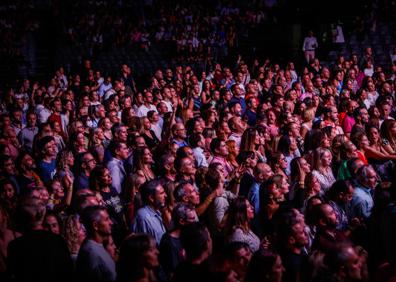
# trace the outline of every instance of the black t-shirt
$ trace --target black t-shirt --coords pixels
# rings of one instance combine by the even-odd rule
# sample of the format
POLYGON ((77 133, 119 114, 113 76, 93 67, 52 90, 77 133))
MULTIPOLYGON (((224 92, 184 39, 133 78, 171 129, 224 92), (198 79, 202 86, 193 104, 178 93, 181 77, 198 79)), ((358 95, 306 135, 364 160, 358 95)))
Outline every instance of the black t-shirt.
POLYGON ((165 233, 162 238, 160 244, 159 248, 160 254, 159 258, 162 266, 167 275, 174 272, 177 267, 183 259, 182 254, 182 247, 179 238, 172 237, 169 233, 165 233))
POLYGON ((193 264, 190 262, 182 262, 177 268, 173 277, 172 281, 175 282, 203 282, 212 281, 210 274, 208 263, 207 261, 206 261, 201 264, 197 265, 198 264, 193 264))
POLYGON ((73 267, 72 259, 65 240, 60 236, 44 230, 34 230, 10 242, 8 247, 7 270, 8 274, 17 281, 38 281, 42 282, 47 281, 72 281, 73 267))

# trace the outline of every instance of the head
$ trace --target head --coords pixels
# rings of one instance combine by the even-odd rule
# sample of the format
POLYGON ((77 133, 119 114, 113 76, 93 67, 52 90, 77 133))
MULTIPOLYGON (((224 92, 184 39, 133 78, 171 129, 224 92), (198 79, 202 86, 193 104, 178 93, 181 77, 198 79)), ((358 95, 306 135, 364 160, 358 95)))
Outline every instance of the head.
POLYGON ((285 269, 283 266, 282 261, 279 255, 273 251, 269 249, 268 250, 264 249, 261 249, 255 253, 252 257, 247 270, 246 275, 245 281, 247 282, 266 281, 281 282, 284 271, 285 273, 285 269))
POLYGON ((119 258, 117 264, 117 270, 118 278, 121 281, 131 280, 136 281, 143 278, 145 274, 145 271, 151 271, 159 266, 159 258, 158 260, 159 253, 154 238, 146 234, 135 234, 126 238, 123 242, 120 249, 119 258))
POLYGON ((85 227, 87 234, 87 238, 99 238, 104 239, 111 235, 111 228, 113 224, 107 211, 106 207, 97 205, 95 206, 89 206, 84 209, 81 214, 81 220, 85 227))
POLYGON ((187 261, 191 261, 197 259, 204 259, 211 255, 212 251, 212 240, 209 232, 207 228, 201 223, 197 222, 197 223, 188 224, 181 229, 180 238, 181 243, 185 251, 187 261))
POLYGON ((164 207, 165 206, 166 194, 164 189, 160 182, 156 180, 152 180, 145 183, 140 187, 140 191, 143 203, 146 205, 153 207, 155 209, 159 209, 164 207))

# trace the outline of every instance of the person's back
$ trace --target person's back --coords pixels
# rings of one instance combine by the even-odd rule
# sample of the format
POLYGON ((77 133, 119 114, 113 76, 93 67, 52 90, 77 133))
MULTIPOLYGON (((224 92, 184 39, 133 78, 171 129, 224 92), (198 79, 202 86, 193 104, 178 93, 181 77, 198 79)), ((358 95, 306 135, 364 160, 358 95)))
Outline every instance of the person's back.
POLYGON ((77 258, 76 267, 76 279, 79 281, 115 281, 115 266, 114 262, 102 244, 98 243, 90 239, 84 241, 81 247, 77 258))
POLYGON ((72 281, 73 267, 73 263, 65 240, 60 236, 47 231, 43 230, 42 224, 45 214, 45 206, 43 202, 35 198, 26 198, 21 201, 17 207, 16 216, 20 229, 24 231, 22 236, 10 242, 8 247, 7 272, 12 281, 72 281))
POLYGON ((17 281, 72 281, 73 265, 69 251, 66 243, 62 237, 45 230, 34 230, 10 242, 8 249, 8 257, 7 262, 9 275, 17 281))

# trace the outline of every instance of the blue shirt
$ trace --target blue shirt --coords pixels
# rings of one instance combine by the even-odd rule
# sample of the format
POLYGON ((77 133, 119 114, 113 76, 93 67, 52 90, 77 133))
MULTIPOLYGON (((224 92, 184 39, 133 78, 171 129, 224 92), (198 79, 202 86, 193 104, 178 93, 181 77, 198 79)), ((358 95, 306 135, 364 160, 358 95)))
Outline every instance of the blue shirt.
POLYGON ((166 230, 162 220, 161 213, 152 209, 151 207, 146 205, 138 210, 135 220, 132 226, 132 231, 136 233, 142 233, 150 235, 154 237, 159 246, 162 236, 165 234, 166 230))
POLYGON ((37 167, 39 175, 41 179, 44 183, 46 183, 53 179, 54 174, 55 176, 56 170, 56 161, 54 158, 50 163, 43 161, 45 160, 41 160, 37 163, 37 167))
POLYGON ((351 214, 352 218, 355 217, 360 218, 367 219, 370 217, 374 203, 373 198, 371 193, 375 190, 365 187, 361 186, 357 186, 354 191, 352 200, 350 205, 351 207, 351 214))
POLYGON ((259 194, 260 184, 256 182, 255 181, 252 185, 248 194, 248 199, 251 204, 254 208, 254 209, 256 216, 259 212, 260 208, 260 201, 259 194))

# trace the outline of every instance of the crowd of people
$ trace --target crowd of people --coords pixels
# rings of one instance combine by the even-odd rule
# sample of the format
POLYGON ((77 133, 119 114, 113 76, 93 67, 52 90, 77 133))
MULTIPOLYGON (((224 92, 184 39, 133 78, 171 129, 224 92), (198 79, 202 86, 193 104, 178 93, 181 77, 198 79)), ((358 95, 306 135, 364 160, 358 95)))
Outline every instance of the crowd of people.
POLYGON ((265 21, 270 20, 270 7, 260 0, 242 9, 241 4, 231 1, 177 1, 146 1, 145 5, 134 7, 132 3, 129 8, 127 4, 113 3, 113 1, 97 1, 93 2, 79 1, 74 1, 71 7, 63 16, 65 34, 69 44, 86 47, 90 55, 97 55, 110 48, 131 47, 149 51, 152 45, 166 47, 173 53, 179 62, 191 63, 214 59, 224 58, 238 46, 238 41, 241 36, 247 36, 249 29, 257 27, 265 21), (134 13, 131 20, 131 12, 134 13))
POLYGON ((324 67, 316 57, 301 71, 297 71, 292 61, 283 67, 276 62, 256 60, 251 69, 241 56, 235 67, 217 64, 212 72, 197 73, 189 66, 155 71, 147 88, 136 84, 130 66, 123 64, 117 77, 104 74, 87 59, 76 73, 66 73, 63 68, 57 69, 50 81, 20 80, 16 86, 4 90, 0 104, 0 276, 11 281, 316 281, 389 281, 395 277, 395 236, 396 203, 395 184, 396 134, 395 107, 396 63, 386 70, 375 65, 371 48, 367 48, 363 57, 340 58, 330 67, 324 67), (369 61, 372 65, 371 72, 365 69, 369 61))

